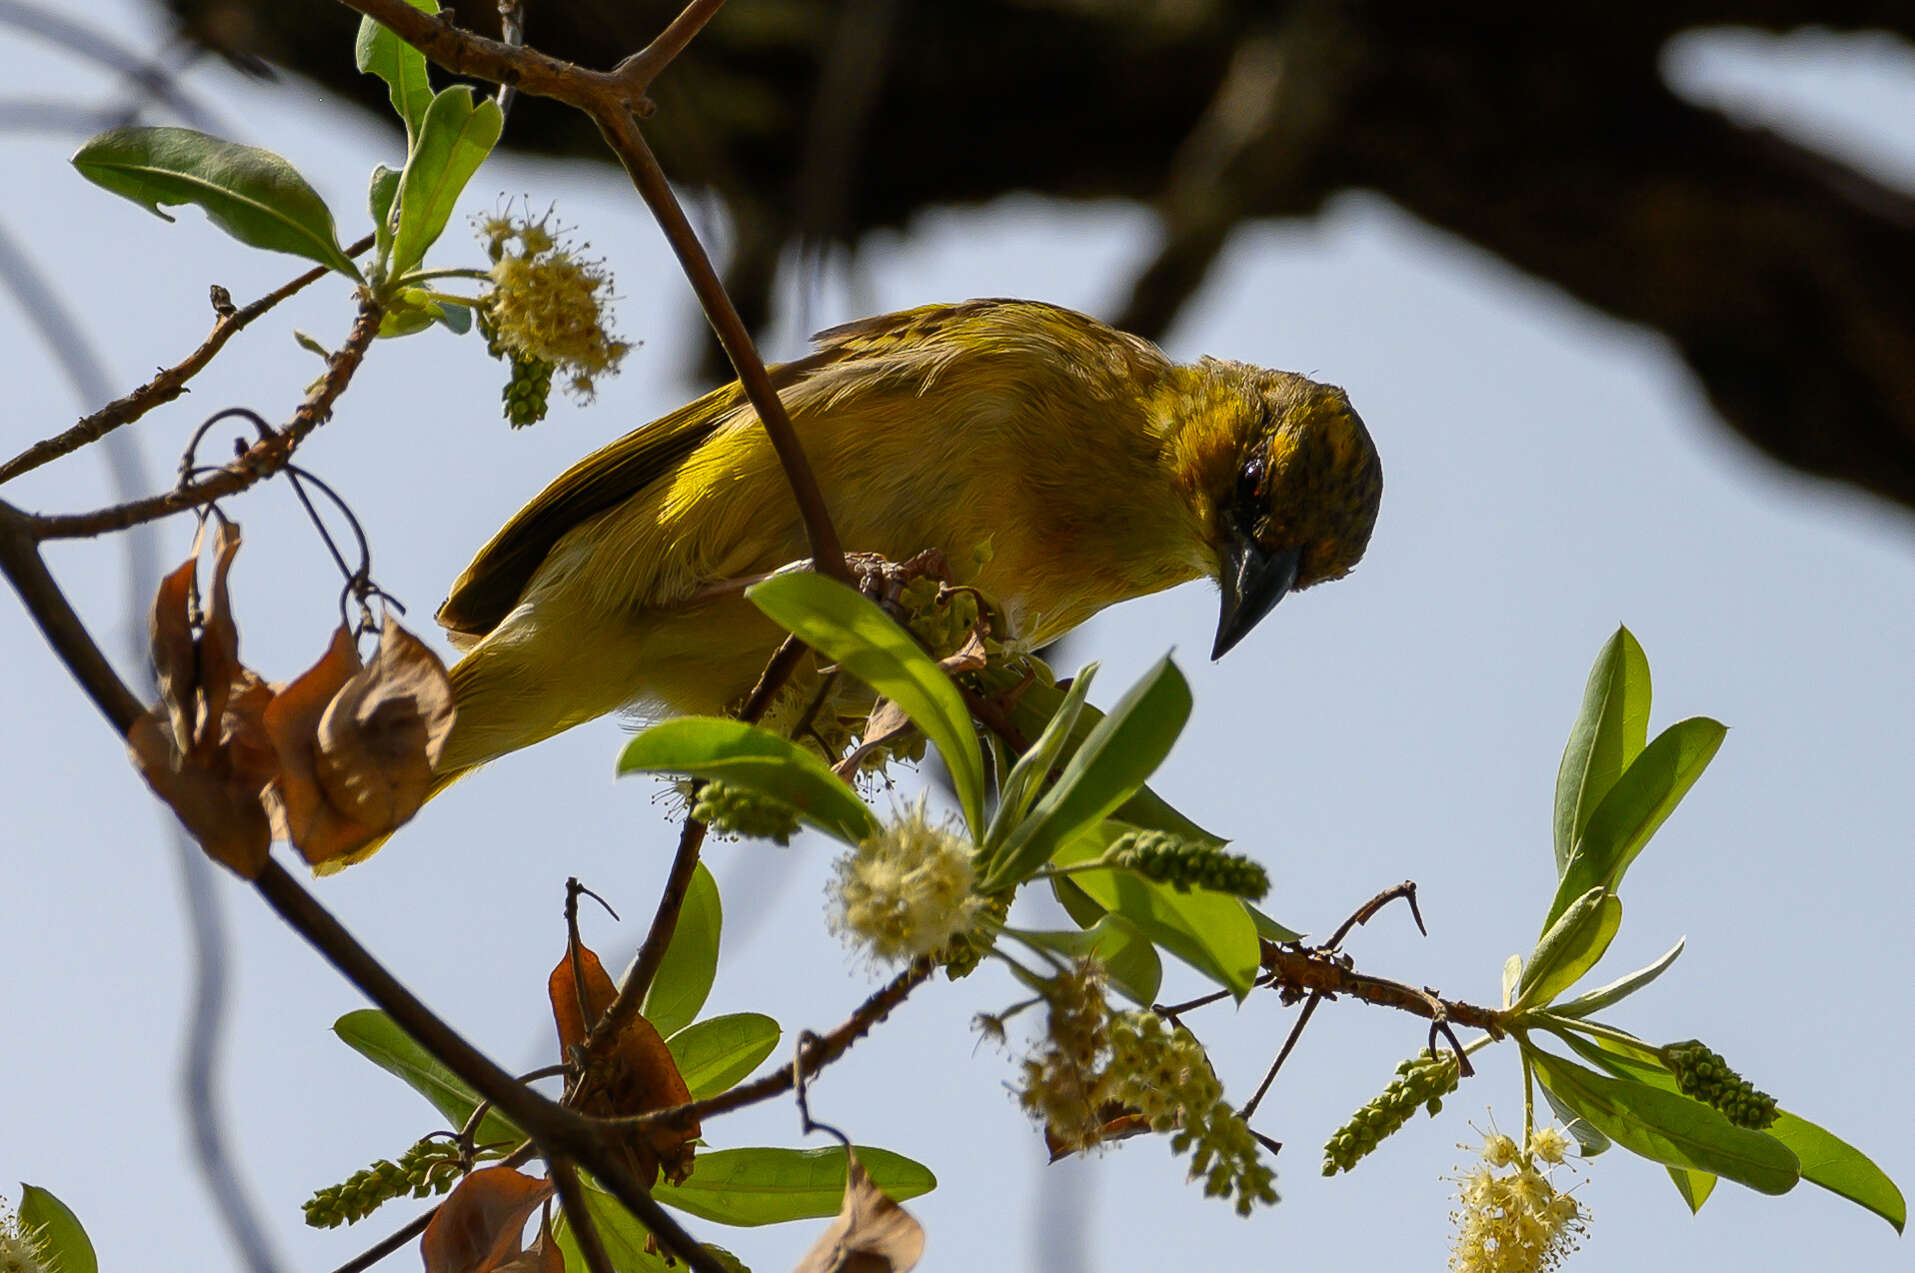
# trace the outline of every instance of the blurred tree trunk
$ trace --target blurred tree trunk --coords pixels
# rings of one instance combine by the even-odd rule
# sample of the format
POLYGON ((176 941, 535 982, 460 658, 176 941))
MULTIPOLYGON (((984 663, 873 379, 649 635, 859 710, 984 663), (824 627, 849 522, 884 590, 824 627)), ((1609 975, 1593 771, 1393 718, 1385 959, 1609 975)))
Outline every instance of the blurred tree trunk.
MULTIPOLYGON (((675 180, 714 192, 730 216, 734 249, 728 280, 747 319, 765 322, 776 268, 788 249, 901 225, 920 209, 1028 190, 1065 198, 1125 197, 1154 207, 1166 231, 1156 255, 1139 265, 1118 325, 1154 337, 1167 330, 1237 226, 1250 219, 1310 216, 1342 189, 1370 189, 1607 313, 1663 332, 1690 364, 1725 422, 1778 461, 1915 508, 1915 200, 1820 154, 1680 100, 1664 84, 1657 61, 1670 36, 1704 24, 1784 30, 1806 24, 1915 34, 1915 5, 1904 0, 1803 5, 1772 0, 1632 2, 1593 8, 1485 3, 1445 12, 1404 0, 733 0, 654 91, 660 109, 647 131, 675 180)), ((384 90, 343 56, 357 17, 330 0, 168 0, 182 29, 212 48, 285 66, 382 111, 384 90)), ((674 0, 530 2, 526 39, 544 50, 600 68, 642 45, 678 7, 674 0)), ((520 101, 506 143, 528 149, 603 157, 591 125, 542 101, 520 101)), ((494 0, 456 0, 460 23, 496 33, 494 0)))

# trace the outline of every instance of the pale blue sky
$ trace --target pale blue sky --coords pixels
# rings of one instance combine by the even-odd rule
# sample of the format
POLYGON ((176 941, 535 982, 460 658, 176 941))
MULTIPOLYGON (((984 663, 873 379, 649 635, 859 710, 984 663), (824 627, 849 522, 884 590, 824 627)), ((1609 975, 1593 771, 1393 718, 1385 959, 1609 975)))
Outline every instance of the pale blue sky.
MULTIPOLYGON (((1347 386, 1384 455, 1387 499, 1368 560, 1349 581, 1291 600, 1221 665, 1206 663, 1215 596, 1199 584, 1107 612, 1074 647, 1105 662, 1102 699, 1171 647, 1194 682, 1198 709, 1158 788, 1271 864, 1275 914, 1321 932, 1381 886, 1417 878, 1431 938, 1390 912, 1351 943, 1360 965, 1486 1003, 1506 954, 1528 948, 1551 890, 1549 811, 1557 760, 1591 657, 1619 620, 1632 625, 1656 672, 1655 726, 1706 713, 1732 726, 1718 760, 1627 880, 1625 924, 1602 973, 1641 965, 1686 933, 1688 955, 1616 1019, 1650 1038, 1704 1037, 1785 1103, 1865 1148, 1906 1187, 1915 1186, 1915 1121, 1906 1092, 1914 882, 1906 795, 1915 743, 1915 539, 1908 516, 1778 471, 1716 426, 1695 383, 1658 338, 1608 321, 1372 197, 1344 197, 1319 221, 1243 232, 1167 345, 1180 358, 1207 352, 1301 370, 1347 386)), ((0 1050, 0 1191, 24 1178, 60 1193, 92 1231, 106 1269, 202 1269, 231 1263, 189 1158, 174 1088, 189 971, 176 872, 160 811, 11 599, 0 607, 0 695, 10 727, 0 914, 6 1046, 0 1050)), ((817 1114, 934 1167, 942 1187, 911 1206, 930 1229, 925 1270, 1044 1267, 1031 1252, 1044 1175, 1090 1199, 1089 1268, 1437 1268, 1445 1257, 1450 1173, 1477 1123, 1521 1124, 1514 1054, 1498 1048, 1436 1123, 1421 1119, 1348 1178, 1320 1180, 1317 1145, 1423 1038, 1415 1020, 1350 1004, 1325 1006, 1257 1121, 1279 1140, 1283 1205, 1246 1223, 1189 1187, 1163 1145, 1142 1139, 1092 1162, 1053 1168, 1004 1089, 1015 1060, 978 1044, 967 1021, 1018 994, 990 973, 924 991, 816 1086, 817 1114)), ((561 404, 543 427, 514 434, 496 418, 497 370, 476 343, 434 334, 380 347, 302 461, 335 484, 367 524, 381 584, 408 603, 421 634, 448 581, 502 520, 575 457, 685 398, 690 297, 648 217, 612 175, 507 159, 473 183, 473 210, 508 192, 557 206, 617 271, 624 333, 643 342, 591 412, 561 404)), ((551 1059, 543 981, 562 946, 562 880, 576 873, 621 908, 626 925, 593 918, 588 938, 618 958, 640 936, 673 836, 645 781, 609 779, 620 726, 606 721, 504 761, 435 804, 370 865, 316 885, 320 896, 427 1001, 510 1067, 551 1059)), ((236 977, 222 1094, 239 1157, 287 1269, 329 1269, 413 1214, 401 1204, 348 1232, 304 1229, 299 1201, 437 1125, 423 1102, 333 1041, 327 1025, 361 1000, 242 887, 221 881, 236 977)), ((72 140, 12 134, 5 223, 81 309, 118 387, 180 357, 205 331, 208 281, 246 301, 286 279, 297 263, 234 248, 191 210, 172 227, 83 184, 63 162, 72 140)), ((933 300, 1007 293, 1108 310, 1153 229, 1136 209, 1016 200, 937 214, 866 248, 853 286, 827 279, 807 325, 933 300)), ((1909 1252, 1880 1220, 1808 1186, 1776 1201, 1728 1185, 1692 1220, 1658 1168, 1615 1152, 1584 1169, 1594 1228, 1574 1270, 1907 1268, 1909 1252)), ((1670 60, 1683 85, 1816 135, 1892 179, 1915 180, 1915 57, 1893 41, 1685 40, 1670 60)), ((874 984, 821 923, 827 844, 714 846, 731 934, 712 1009, 775 1011, 789 1029, 831 1026, 874 984)), ((335 620, 336 578, 287 491, 271 485, 228 506, 248 535, 233 581, 248 663, 282 679, 314 660, 335 620)), ((347 239, 361 232, 364 177, 397 143, 299 80, 259 86, 208 64, 187 81, 248 141, 282 151, 330 198, 347 239)), ((283 419, 318 366, 289 328, 336 343, 351 318, 345 287, 324 283, 241 337, 185 400, 133 429, 159 482, 199 416, 238 403, 283 419)), ((0 305, 11 392, 0 452, 62 428, 77 406, 12 305, 0 305)), ((1230 1090, 1247 1095, 1287 1028, 1289 1013, 1259 997, 1194 1018, 1230 1090)), ((111 544, 60 546, 49 558, 81 610, 124 650, 121 557, 111 544)), ((109 498, 102 463, 85 455, 17 482, 4 497, 37 508, 80 508, 109 498)), ((10 91, 105 96, 96 72, 6 36, 10 91)), ((743 1232, 696 1226, 764 1271, 789 1266, 817 1226, 743 1232)), ((707 1128, 712 1144, 798 1143, 792 1111, 779 1104, 707 1128)), ((114 21, 140 44, 146 12, 113 4, 114 21)), ((162 560, 184 552, 189 525, 164 527, 162 560)), ((795 324, 770 343, 772 357, 802 348, 795 324)), ((455 232, 438 259, 477 259, 455 232)))

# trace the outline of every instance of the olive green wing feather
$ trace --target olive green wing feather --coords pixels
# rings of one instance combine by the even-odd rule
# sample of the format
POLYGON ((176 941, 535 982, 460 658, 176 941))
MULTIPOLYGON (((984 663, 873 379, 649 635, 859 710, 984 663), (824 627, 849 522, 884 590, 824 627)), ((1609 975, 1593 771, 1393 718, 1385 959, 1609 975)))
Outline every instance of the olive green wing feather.
MULTIPOLYGON (((512 611, 547 555, 563 536, 588 519, 623 502, 669 474, 745 402, 736 381, 592 453, 557 478, 486 544, 456 581, 436 617, 452 633, 475 637, 488 633, 512 611)), ((768 370, 773 383, 780 391, 809 374, 834 364, 867 360, 880 361, 903 350, 933 348, 953 328, 985 320, 1004 307, 1031 303, 992 300, 930 306, 867 318, 819 333, 813 354, 768 370)))
POLYGON ((517 604, 535 573, 559 539, 586 520, 623 502, 670 473, 715 431, 718 423, 741 397, 736 384, 720 389, 599 449, 568 469, 508 522, 479 552, 454 583, 436 618, 450 632, 478 637, 493 629, 517 604))

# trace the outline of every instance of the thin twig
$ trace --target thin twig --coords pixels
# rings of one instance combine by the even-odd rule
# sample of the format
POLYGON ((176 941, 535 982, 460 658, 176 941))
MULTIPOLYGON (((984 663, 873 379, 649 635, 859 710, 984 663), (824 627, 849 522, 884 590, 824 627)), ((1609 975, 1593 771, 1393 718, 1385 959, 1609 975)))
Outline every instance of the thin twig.
POLYGON ((347 341, 328 358, 327 371, 297 408, 290 423, 271 438, 256 443, 238 459, 205 478, 161 494, 84 513, 28 517, 23 526, 31 539, 42 540, 95 536, 202 506, 246 489, 286 467, 300 443, 331 416, 333 406, 349 384, 379 328, 383 310, 369 298, 363 298, 347 341))
POLYGON ((664 31, 642 50, 624 59, 611 73, 613 79, 629 85, 638 93, 644 93, 658 76, 686 47, 723 6, 726 0, 691 0, 664 31))
POLYGON ((1269 972, 1263 983, 1302 993, 1322 992, 1325 996, 1343 995, 1376 1005, 1394 1008, 1431 1020, 1441 1011, 1448 1023, 1486 1031, 1499 1038, 1505 1033, 1504 1014, 1497 1010, 1439 996, 1398 981, 1366 974, 1343 966, 1334 958, 1312 950, 1289 948, 1265 942, 1262 959, 1269 972))
POLYGON ((801 444, 755 345, 633 116, 623 110, 609 118, 594 114, 595 120, 659 224, 689 280, 720 343, 732 363, 745 394, 758 415, 785 472, 804 523, 813 562, 818 570, 849 585, 851 576, 826 505, 801 444))
POLYGON ((1279 1071, 1297 1044, 1304 1029, 1323 999, 1322 992, 1310 994, 1278 1053, 1259 1086, 1251 1097, 1239 1111, 1240 1117, 1247 1121, 1253 1115, 1276 1078, 1279 1071))
POLYGON ((1322 949, 1332 951, 1339 949, 1353 928, 1359 925, 1365 925, 1390 902, 1402 898, 1407 900, 1415 923, 1424 937, 1428 934, 1417 903, 1417 884, 1410 879, 1381 891, 1351 914, 1333 933, 1322 949))
MULTIPOLYGON (((286 299, 332 271, 322 265, 300 275, 283 286, 238 309, 222 312, 203 343, 179 363, 159 371, 151 380, 125 396, 84 417, 63 432, 34 444, 0 466, 0 484, 93 442, 186 392, 187 382, 204 369, 234 335, 286 299)), ((347 248, 348 255, 356 255, 372 245, 371 235, 347 248)))
POLYGON ((444 1203, 433 1206, 384 1239, 335 1269, 332 1273, 360 1273, 392 1254, 423 1234, 444 1203))
POLYGON ((561 1205, 589 1273, 616 1273, 616 1267, 605 1247, 595 1220, 589 1212, 587 1201, 575 1168, 570 1159, 554 1157, 547 1160, 548 1173, 559 1197, 561 1205))
POLYGON ((865 1000, 844 1023, 822 1036, 811 1036, 812 1043, 801 1049, 792 1066, 773 1071, 762 1078, 710 1098, 642 1115, 602 1120, 612 1124, 635 1129, 667 1128, 684 1129, 706 1118, 767 1100, 792 1090, 797 1074, 814 1075, 839 1057, 880 1022, 935 971, 936 964, 921 957, 865 1000))

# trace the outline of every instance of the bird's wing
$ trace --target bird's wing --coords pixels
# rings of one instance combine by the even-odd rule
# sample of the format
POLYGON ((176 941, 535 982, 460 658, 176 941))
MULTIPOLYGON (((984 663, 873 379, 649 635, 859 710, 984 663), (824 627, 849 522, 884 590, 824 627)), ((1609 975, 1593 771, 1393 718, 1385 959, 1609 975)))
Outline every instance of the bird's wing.
MULTIPOLYGON (((519 512, 479 552, 454 583, 437 616, 439 623, 457 636, 479 637, 490 631, 510 613, 558 540, 588 519, 616 506, 668 475, 747 403, 735 381, 611 443, 573 465, 519 512)), ((851 362, 913 362, 910 351, 958 350, 964 343, 946 338, 953 328, 988 319, 1005 301, 971 301, 953 305, 933 305, 864 319, 818 333, 812 355, 768 369, 779 392, 825 368, 851 362)), ((854 379, 850 384, 874 387, 854 379)))
POLYGON ((438 622, 452 633, 477 637, 488 632, 513 610, 539 566, 562 536, 589 518, 619 504, 666 475, 715 431, 717 424, 740 397, 735 384, 716 391, 609 444, 573 465, 519 512, 477 554, 455 582, 437 614, 438 622))

